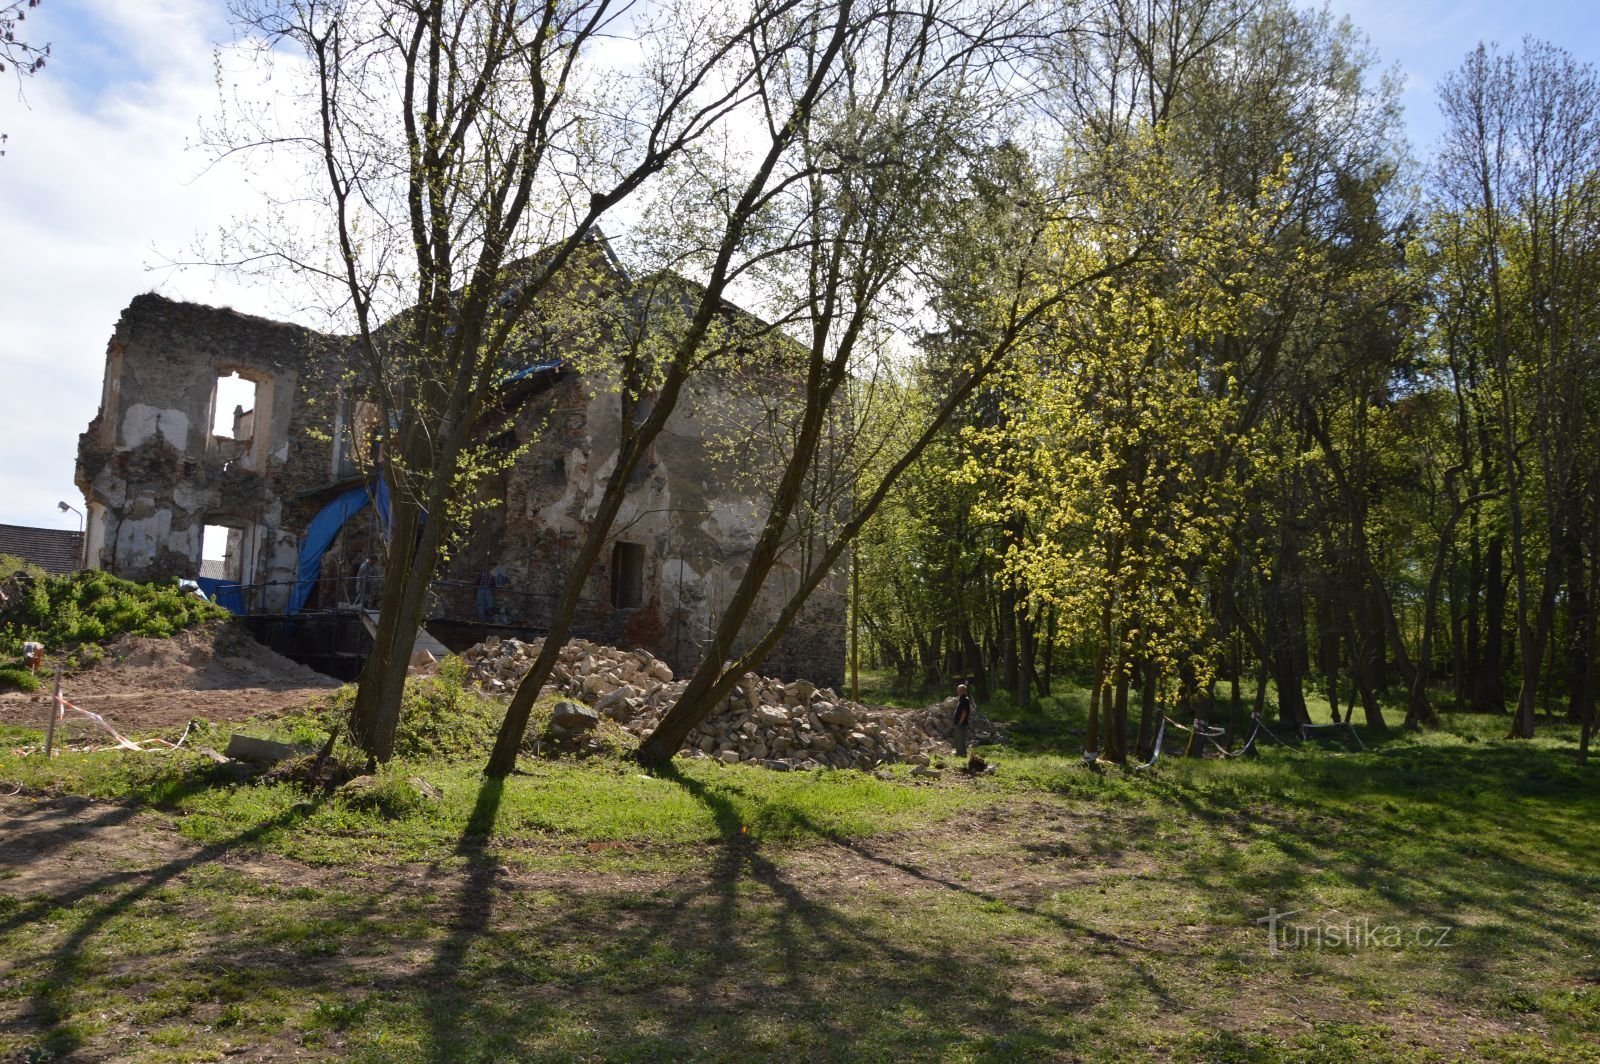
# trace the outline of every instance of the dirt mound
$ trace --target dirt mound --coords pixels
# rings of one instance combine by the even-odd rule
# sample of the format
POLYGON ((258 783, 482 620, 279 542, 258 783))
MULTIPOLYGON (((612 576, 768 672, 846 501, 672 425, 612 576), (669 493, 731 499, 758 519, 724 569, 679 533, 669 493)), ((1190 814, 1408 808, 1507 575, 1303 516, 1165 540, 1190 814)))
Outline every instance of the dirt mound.
MULTIPOLYGON (((183 631, 170 638, 122 637, 109 645, 101 662, 64 678, 63 694, 77 706, 102 714, 120 729, 177 726, 196 716, 217 720, 239 720, 293 708, 340 685, 337 681, 290 660, 260 644, 238 625, 222 620, 183 631)), ((49 693, 0 695, 0 722, 41 726, 49 711, 49 693)))
POLYGON ((169 639, 123 637, 107 647, 105 659, 88 674, 97 679, 115 678, 125 686, 152 689, 172 687, 194 690, 330 688, 338 686, 338 682, 270 650, 237 625, 223 621, 187 630, 169 639))

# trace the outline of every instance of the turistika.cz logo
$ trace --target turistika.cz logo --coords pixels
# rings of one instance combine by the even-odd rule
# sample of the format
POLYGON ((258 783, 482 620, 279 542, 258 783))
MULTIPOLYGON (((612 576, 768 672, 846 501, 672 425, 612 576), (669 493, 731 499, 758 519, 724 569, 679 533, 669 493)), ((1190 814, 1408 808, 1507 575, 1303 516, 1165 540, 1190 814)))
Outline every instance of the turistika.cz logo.
POLYGON ((1376 923, 1366 916, 1345 917, 1340 921, 1324 919, 1296 922, 1288 919, 1308 911, 1304 909, 1281 911, 1272 906, 1266 916, 1257 918, 1254 923, 1266 927, 1270 953, 1277 954, 1289 949, 1398 949, 1410 947, 1435 948, 1448 946, 1454 927, 1442 925, 1419 925, 1408 927, 1396 924, 1376 923))

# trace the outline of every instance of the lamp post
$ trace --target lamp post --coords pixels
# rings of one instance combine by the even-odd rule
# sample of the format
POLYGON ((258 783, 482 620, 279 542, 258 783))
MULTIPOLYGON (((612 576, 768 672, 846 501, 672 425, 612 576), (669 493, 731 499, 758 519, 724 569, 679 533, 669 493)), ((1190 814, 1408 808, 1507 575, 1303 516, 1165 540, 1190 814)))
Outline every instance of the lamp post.
POLYGON ((63 513, 70 511, 76 513, 79 518, 80 545, 79 558, 79 569, 83 568, 86 549, 85 518, 83 512, 65 501, 59 501, 58 510, 63 513))

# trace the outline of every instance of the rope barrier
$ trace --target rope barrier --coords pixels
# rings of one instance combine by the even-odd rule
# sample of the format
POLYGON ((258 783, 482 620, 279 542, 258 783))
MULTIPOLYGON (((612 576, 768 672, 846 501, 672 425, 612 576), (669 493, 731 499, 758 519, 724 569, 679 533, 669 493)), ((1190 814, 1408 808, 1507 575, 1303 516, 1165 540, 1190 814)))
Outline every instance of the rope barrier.
MULTIPOLYGON (((1264 735, 1280 746, 1289 745, 1267 726, 1259 713, 1251 713, 1252 728, 1240 750, 1232 751, 1217 740, 1227 735, 1229 729, 1219 726, 1211 726, 1196 717, 1193 726, 1185 726, 1162 713, 1160 719, 1150 760, 1133 766, 1138 770, 1148 769, 1158 761, 1162 753, 1166 727, 1170 724, 1174 729, 1191 735, 1191 748, 1194 739, 1201 739, 1211 744, 1224 759, 1255 755, 1259 738, 1264 735)), ((1335 724, 1309 724, 1300 726, 1298 736, 1303 741, 1307 739, 1309 731, 1334 729, 1346 732, 1362 750, 1367 749, 1349 720, 1335 724)), ((1085 765, 1096 765, 1101 752, 1084 750, 1082 756, 1085 765)))
POLYGON ((1336 723, 1322 724, 1305 723, 1300 725, 1299 729, 1301 741, 1308 741, 1313 738, 1310 733, 1322 731, 1334 731, 1349 735, 1357 745, 1359 749, 1366 750, 1365 746, 1350 721, 1341 721, 1336 723))
POLYGON ((1140 770, 1148 768, 1155 764, 1161 754, 1166 724, 1169 722, 1163 713, 1154 742, 1152 755, 1149 761, 1135 767, 1140 770))
POLYGON ((148 752, 148 744, 156 744, 172 749, 178 749, 187 739, 195 721, 191 719, 176 743, 158 738, 134 741, 124 736, 113 727, 102 715, 79 707, 62 695, 58 689, 52 700, 56 703, 53 721, 64 721, 68 708, 96 724, 113 738, 115 748, 132 750, 139 752, 148 752))

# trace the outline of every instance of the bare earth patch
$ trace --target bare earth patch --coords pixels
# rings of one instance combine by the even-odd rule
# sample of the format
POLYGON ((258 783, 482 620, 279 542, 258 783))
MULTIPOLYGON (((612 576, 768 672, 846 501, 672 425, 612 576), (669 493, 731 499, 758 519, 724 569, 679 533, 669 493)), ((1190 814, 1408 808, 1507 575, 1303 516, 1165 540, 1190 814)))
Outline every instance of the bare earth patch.
MULTIPOLYGON (((100 663, 65 677, 62 692, 75 705, 103 716, 121 731, 180 727, 196 716, 215 721, 239 721, 294 708, 339 686, 339 682, 273 652, 236 626, 223 622, 188 629, 169 639, 124 637, 110 645, 100 663)), ((51 707, 50 680, 44 676, 47 690, 34 694, 0 693, 0 722, 42 728, 51 707)))

